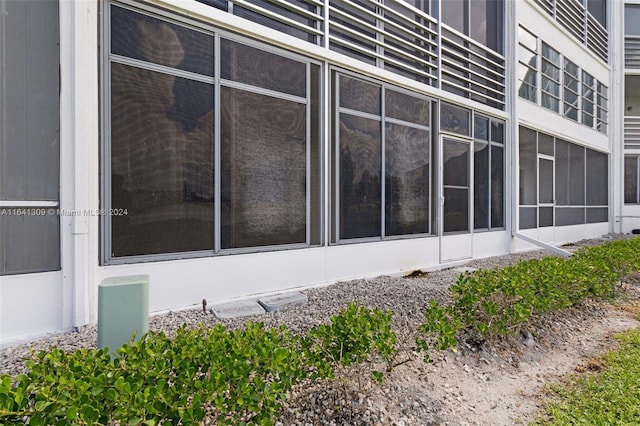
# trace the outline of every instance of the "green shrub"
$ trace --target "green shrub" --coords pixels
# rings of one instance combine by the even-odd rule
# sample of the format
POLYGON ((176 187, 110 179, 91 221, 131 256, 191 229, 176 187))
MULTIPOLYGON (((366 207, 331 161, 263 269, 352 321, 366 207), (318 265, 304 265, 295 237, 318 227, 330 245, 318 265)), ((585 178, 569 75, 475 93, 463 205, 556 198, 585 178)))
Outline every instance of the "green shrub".
MULTIPOLYGON (((310 363, 316 367, 320 375, 327 377, 335 377, 335 366, 350 366, 354 364, 373 363, 379 358, 388 363, 397 352, 396 346, 397 338, 391 327, 392 312, 358 306, 355 301, 331 318, 330 324, 321 325, 311 329, 306 338, 306 351, 310 359, 310 363)), ((373 375, 376 380, 380 380, 382 376, 380 371, 373 371, 373 375)))
POLYGON ((207 329, 203 327, 191 330, 181 327, 171 339, 163 333, 149 332, 138 341, 132 341, 118 350, 118 358, 111 359, 108 350, 83 349, 70 353, 55 348, 35 354, 27 363, 28 373, 14 378, 0 375, 0 424, 59 425, 99 425, 116 424, 140 425, 199 424, 205 419, 213 424, 271 424, 289 390, 301 381, 319 377, 332 378, 335 363, 343 365, 367 362, 379 355, 388 360, 394 351, 395 336, 389 327, 392 314, 351 305, 331 319, 331 324, 312 329, 307 336, 295 336, 287 328, 265 329, 262 323, 247 322, 242 329, 229 330, 220 325, 207 329))
POLYGON ((580 249, 569 258, 546 257, 542 259, 525 261, 500 269, 474 271, 459 275, 455 284, 450 288, 454 301, 450 306, 442 307, 433 301, 425 312, 425 321, 420 327, 421 336, 416 339, 418 350, 443 350, 457 345, 457 333, 463 329, 482 340, 512 332, 536 314, 543 314, 572 306, 586 298, 608 297, 612 296, 617 282, 628 273, 640 270, 640 238, 614 241, 600 246, 580 249))

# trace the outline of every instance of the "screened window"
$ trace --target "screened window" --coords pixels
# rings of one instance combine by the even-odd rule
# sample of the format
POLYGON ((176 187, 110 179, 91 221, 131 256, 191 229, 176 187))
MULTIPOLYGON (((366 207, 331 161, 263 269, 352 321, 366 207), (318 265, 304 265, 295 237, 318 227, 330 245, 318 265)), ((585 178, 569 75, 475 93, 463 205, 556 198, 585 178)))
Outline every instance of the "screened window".
POLYGON ((0 0, 0 79, 0 237, 0 275, 54 271, 60 269, 60 222, 56 211, 59 207, 60 164, 59 66, 60 62, 58 1, 41 2, 0 0))
POLYGON ((578 122, 578 117, 580 94, 579 67, 574 63, 565 58, 564 63, 564 116, 578 122))
POLYGON ((608 221, 608 155, 558 138, 520 126, 520 229, 548 226, 560 226, 604 222, 608 221), (540 188, 537 201, 534 197, 536 185, 540 188), (535 148, 536 143, 538 153, 536 166, 535 148))
POLYGON ((126 215, 105 218, 106 262, 116 258, 180 253, 184 256, 213 254, 223 250, 320 244, 319 137, 319 66, 301 58, 288 56, 265 47, 229 40, 214 32, 193 28, 178 22, 111 5, 111 51, 108 73, 109 116, 106 165, 109 175, 105 207, 125 211, 126 215), (214 69, 220 69, 220 77, 215 80, 214 69))
POLYGON ((640 204, 640 195, 639 191, 640 187, 639 181, 640 177, 640 156, 634 155, 627 155, 624 159, 624 202, 627 204, 640 204))
POLYGON ((474 119, 474 229, 479 230, 483 229, 504 228, 504 148, 503 144, 504 138, 504 123, 475 114, 474 119))
POLYGON ((430 128, 431 102, 427 99, 377 83, 334 72, 333 80, 334 106, 337 126, 334 143, 336 164, 337 200, 335 241, 363 238, 380 238, 431 233, 431 184, 431 133, 430 128))
POLYGON ((518 27, 518 38, 519 42, 518 57, 518 73, 519 87, 518 92, 520 97, 529 100, 533 102, 537 102, 538 72, 538 38, 522 27, 518 27))
POLYGON ((560 99, 560 70, 561 58, 559 52, 554 49, 542 41, 541 78, 541 105, 544 107, 559 113, 560 99))

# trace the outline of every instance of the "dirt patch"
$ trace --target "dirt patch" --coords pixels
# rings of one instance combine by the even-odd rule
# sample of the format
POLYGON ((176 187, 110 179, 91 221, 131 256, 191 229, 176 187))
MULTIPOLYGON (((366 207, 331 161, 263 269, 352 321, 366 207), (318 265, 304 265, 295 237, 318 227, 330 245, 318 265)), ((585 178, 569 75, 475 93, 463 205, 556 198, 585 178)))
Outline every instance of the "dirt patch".
POLYGON ((640 326, 637 316, 639 306, 637 289, 623 306, 588 301, 577 307, 534 320, 519 335, 486 344, 479 348, 465 343, 455 352, 436 353, 434 363, 425 363, 420 353, 406 352, 398 357, 399 365, 387 375, 384 384, 356 383, 352 380, 336 384, 321 384, 295 392, 287 407, 287 414, 281 418, 281 424, 392 425, 503 425, 527 424, 540 415, 544 384, 560 381, 564 375, 573 372, 593 374, 605 367, 599 355, 616 347, 617 343, 613 336, 619 332, 640 326))

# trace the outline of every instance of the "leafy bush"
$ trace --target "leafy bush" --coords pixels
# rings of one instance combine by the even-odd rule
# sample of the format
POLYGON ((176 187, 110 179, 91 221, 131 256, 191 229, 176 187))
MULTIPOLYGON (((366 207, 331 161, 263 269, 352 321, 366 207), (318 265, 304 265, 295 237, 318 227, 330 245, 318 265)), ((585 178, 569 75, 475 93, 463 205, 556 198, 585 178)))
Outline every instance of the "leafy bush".
MULTIPOLYGON (((391 330, 391 322, 392 312, 361 307, 354 302, 331 318, 330 324, 321 325, 310 330, 306 338, 306 351, 313 365, 317 368, 320 375, 327 377, 334 377, 335 373, 334 366, 350 366, 354 364, 373 363, 378 357, 388 363, 397 351, 396 346, 397 341, 395 333, 391 330)), ((383 374, 378 371, 373 371, 374 378, 380 380, 383 374)))
POLYGON ((552 257, 525 261, 500 269, 474 271, 459 275, 455 284, 450 288, 454 299, 453 305, 442 307, 434 300, 425 312, 425 321, 420 327, 421 336, 416 341, 418 349, 426 351, 432 349, 443 350, 457 345, 457 333, 464 329, 483 340, 496 335, 508 334, 537 314, 543 314, 572 306, 585 298, 611 296, 618 281, 627 274, 640 270, 640 237, 612 242, 599 246, 580 249, 567 259, 552 257))
POLYGON ((288 392, 294 385, 310 378, 333 376, 334 363, 349 364, 367 362, 376 353, 388 358, 393 351, 395 336, 389 327, 392 314, 351 305, 331 319, 331 324, 312 329, 307 336, 294 336, 287 328, 265 329, 263 324, 249 322, 241 329, 229 330, 220 325, 207 329, 202 327, 192 330, 179 328, 172 339, 162 333, 149 332, 138 341, 132 341, 118 350, 118 358, 111 359, 108 350, 83 349, 70 353, 55 348, 35 354, 33 359, 27 362, 29 372, 13 379, 9 376, 0 376, 0 424, 59 425, 88 425, 127 424, 131 425, 200 424, 271 424, 288 392))

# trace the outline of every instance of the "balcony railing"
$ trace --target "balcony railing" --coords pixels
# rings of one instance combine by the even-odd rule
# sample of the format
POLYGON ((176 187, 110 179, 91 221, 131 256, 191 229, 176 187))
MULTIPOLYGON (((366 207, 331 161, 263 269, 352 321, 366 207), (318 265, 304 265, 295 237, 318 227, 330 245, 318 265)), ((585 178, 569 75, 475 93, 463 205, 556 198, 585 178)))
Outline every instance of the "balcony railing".
POLYGON ((624 143, 625 149, 640 149, 640 116, 624 116, 624 143))
POLYGON ((537 5, 567 30, 573 36, 604 61, 608 62, 608 31, 595 19, 589 14, 580 0, 534 0, 537 5))
POLYGON ((505 109, 505 56, 441 23, 427 13, 413 6, 410 2, 397 0, 198 0, 198 1, 290 35, 310 43, 328 48, 366 63, 499 109, 505 109))

